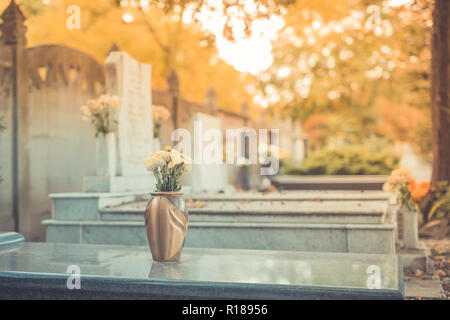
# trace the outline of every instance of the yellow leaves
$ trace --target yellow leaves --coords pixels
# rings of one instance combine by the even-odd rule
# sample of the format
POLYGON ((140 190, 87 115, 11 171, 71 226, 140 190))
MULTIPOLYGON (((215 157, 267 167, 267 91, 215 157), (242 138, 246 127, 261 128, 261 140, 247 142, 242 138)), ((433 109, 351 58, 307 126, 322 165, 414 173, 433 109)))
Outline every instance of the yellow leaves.
MULTIPOLYGON (((205 34, 197 25, 180 24, 177 14, 164 15, 162 10, 155 8, 146 13, 146 18, 151 24, 161 42, 168 50, 162 49, 144 22, 138 11, 134 9, 135 23, 124 24, 122 20, 123 10, 112 1, 77 0, 76 4, 81 8, 81 30, 69 30, 66 26, 66 21, 69 16, 65 9, 75 1, 61 0, 45 5, 45 10, 36 15, 26 12, 28 29, 27 36, 29 46, 48 44, 58 44, 77 49, 94 57, 99 63, 103 64, 107 54, 113 43, 117 43, 119 49, 125 51, 141 62, 152 64, 152 88, 159 90, 167 90, 166 76, 171 69, 177 70, 180 82, 180 93, 182 97, 194 101, 204 101, 206 90, 211 84, 216 88, 218 99, 218 105, 222 108, 237 111, 243 100, 252 101, 246 90, 246 84, 254 81, 254 77, 247 75, 242 75, 230 65, 218 58, 217 49, 213 46, 201 46, 201 41, 205 38, 205 34)), ((0 5, 1 10, 6 7, 7 1, 0 5)))

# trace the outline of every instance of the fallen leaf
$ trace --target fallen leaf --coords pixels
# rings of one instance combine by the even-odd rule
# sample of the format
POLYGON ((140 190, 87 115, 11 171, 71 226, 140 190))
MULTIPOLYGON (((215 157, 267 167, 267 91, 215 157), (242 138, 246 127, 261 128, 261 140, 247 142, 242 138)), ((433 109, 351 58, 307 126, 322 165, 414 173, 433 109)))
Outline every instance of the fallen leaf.
POLYGON ((415 277, 421 277, 423 275, 423 271, 422 271, 419 269, 417 269, 414 274, 415 277))
POLYGON ((446 275, 445 271, 441 270, 443 269, 438 269, 440 270, 437 270, 437 274, 441 277, 445 277, 446 275))

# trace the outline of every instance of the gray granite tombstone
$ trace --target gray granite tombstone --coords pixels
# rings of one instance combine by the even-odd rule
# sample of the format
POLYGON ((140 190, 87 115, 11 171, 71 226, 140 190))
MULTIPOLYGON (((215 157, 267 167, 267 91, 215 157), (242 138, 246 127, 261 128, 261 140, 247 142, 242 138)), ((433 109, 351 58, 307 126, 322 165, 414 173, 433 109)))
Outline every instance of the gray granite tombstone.
POLYGON ((7 251, 0 251, 0 299, 268 299, 403 299, 402 275, 397 256, 391 255, 323 253, 310 253, 287 251, 209 249, 185 248, 180 263, 161 263, 152 261, 148 247, 33 243, 25 243, 22 247, 7 251))

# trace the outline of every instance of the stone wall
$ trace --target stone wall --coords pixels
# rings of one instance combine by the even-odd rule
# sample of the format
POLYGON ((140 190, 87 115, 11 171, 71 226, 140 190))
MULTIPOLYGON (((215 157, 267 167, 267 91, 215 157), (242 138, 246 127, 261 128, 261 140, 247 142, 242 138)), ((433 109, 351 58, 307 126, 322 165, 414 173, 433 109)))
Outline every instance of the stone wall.
POLYGON ((92 127, 81 119, 80 108, 88 100, 104 92, 104 71, 102 65, 86 54, 70 48, 54 45, 26 47, 26 34, 25 18, 16 4, 12 2, 2 15, 0 47, 0 115, 7 130, 0 133, 0 163, 3 179, 0 190, 0 231, 16 230, 25 235, 28 241, 44 240, 45 229, 41 225, 42 220, 50 217, 50 202, 47 194, 54 192, 82 190, 82 176, 92 174, 95 170, 95 143, 92 127))

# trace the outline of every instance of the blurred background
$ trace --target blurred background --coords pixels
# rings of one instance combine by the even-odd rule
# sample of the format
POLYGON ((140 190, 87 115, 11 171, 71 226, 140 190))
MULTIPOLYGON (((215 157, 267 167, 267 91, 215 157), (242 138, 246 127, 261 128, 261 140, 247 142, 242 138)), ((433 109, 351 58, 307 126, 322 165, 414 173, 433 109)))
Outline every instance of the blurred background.
MULTIPOLYGON (((365 1, 361 0, 331 1, 327 0, 307 1, 303 0, 275 2, 269 1, 210 1, 206 3, 198 1, 76 0, 21 0, 20 5, 26 16, 28 46, 59 44, 78 49, 101 61, 105 59, 113 43, 140 61, 152 64, 152 88, 166 90, 166 77, 171 69, 177 70, 182 96, 195 101, 202 100, 208 87, 214 86, 221 107, 233 111, 239 110, 242 100, 250 101, 250 110, 265 108, 269 117, 280 116, 284 119, 291 119, 300 122, 310 160, 302 162, 286 160, 283 168, 286 173, 323 174, 387 174, 399 164, 408 165, 417 179, 429 179, 431 172, 430 62, 431 54, 432 1, 420 0, 365 1), (65 25, 69 15, 67 8, 74 4, 80 8, 81 29, 55 28, 56 25, 65 25)), ((4 10, 10 1, 2 0, 0 10, 4 10)))

